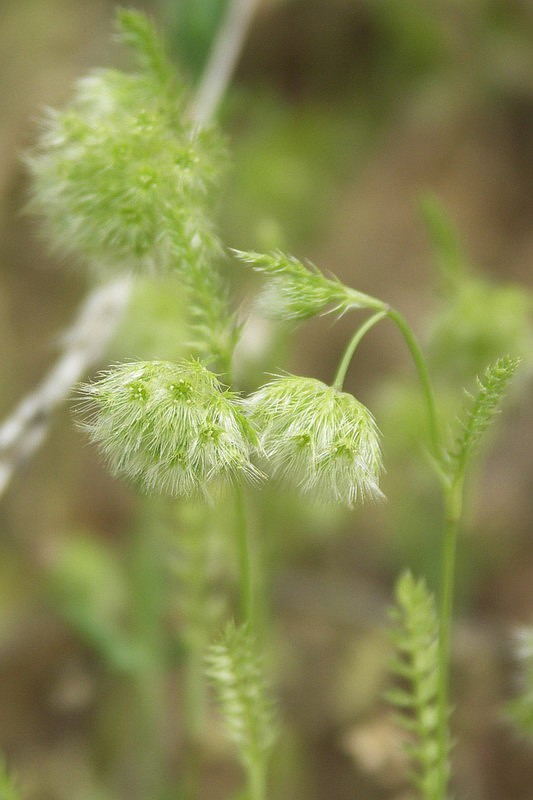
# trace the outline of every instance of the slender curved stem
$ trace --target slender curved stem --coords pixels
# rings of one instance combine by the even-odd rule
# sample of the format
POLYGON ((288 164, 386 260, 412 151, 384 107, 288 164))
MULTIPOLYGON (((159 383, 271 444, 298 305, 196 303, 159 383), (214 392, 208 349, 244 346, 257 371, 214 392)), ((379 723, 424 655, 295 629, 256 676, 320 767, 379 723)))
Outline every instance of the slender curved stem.
POLYGON ((429 435, 435 468, 438 476, 443 497, 445 517, 441 559, 441 577, 439 611, 439 635, 438 716, 437 738, 438 742, 438 787, 436 800, 446 800, 449 775, 448 760, 450 747, 448 725, 450 652, 457 542, 460 521, 462 513, 463 485, 462 479, 452 482, 443 469, 442 449, 440 432, 431 382, 424 358, 417 340, 409 325, 398 311, 391 309, 387 315, 395 323, 405 339, 417 371, 427 407, 429 435))
POLYGON ((448 725, 450 650, 457 540, 462 511, 463 491, 463 481, 461 476, 452 482, 442 468, 442 450, 440 432, 431 381, 424 357, 415 335, 407 322, 397 310, 389 308, 370 317, 357 331, 350 342, 340 363, 334 382, 335 388, 341 389, 351 358, 363 336, 384 317, 388 316, 397 326, 406 342, 418 374, 427 410, 429 436, 434 462, 443 495, 445 515, 441 563, 441 578, 439 612, 439 664, 438 687, 438 792, 436 800, 446 800, 448 781, 448 759, 450 747, 448 725))
MULTIPOLYGON (((436 467, 441 461, 441 444, 439 427, 433 391, 426 363, 416 336, 403 316, 396 310, 386 305, 379 299, 368 297, 373 303, 372 307, 381 309, 372 316, 357 330, 349 344, 340 362, 333 384, 335 388, 342 389, 345 376, 352 357, 360 341, 368 331, 384 317, 388 317, 397 327, 405 340, 416 368, 423 393, 427 410, 429 435, 432 454, 436 460, 436 467)), ((443 477, 439 469, 439 478, 443 477)))
MULTIPOLYGON (((433 391, 430 378, 424 358, 417 340, 410 326, 401 314, 394 309, 389 309, 388 316, 396 325, 402 334, 406 342, 415 365, 423 392, 428 414, 428 427, 432 453, 438 465, 442 461, 440 434, 433 391)), ((442 477, 440 473, 438 477, 442 477)))
POLYGON ((333 382, 333 387, 338 390, 342 390, 345 376, 354 353, 360 342, 367 332, 382 319, 387 316, 387 311, 380 311, 369 318, 355 333, 348 345, 343 355, 333 382))

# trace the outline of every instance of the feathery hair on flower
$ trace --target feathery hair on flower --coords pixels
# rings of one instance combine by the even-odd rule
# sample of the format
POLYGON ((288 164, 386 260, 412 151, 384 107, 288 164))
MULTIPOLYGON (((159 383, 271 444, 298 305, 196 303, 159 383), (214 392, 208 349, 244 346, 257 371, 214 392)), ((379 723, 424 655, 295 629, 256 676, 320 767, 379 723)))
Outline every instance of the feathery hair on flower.
POLYGON ((209 194, 218 177, 220 147, 212 131, 200 128, 184 119, 182 91, 173 79, 174 70, 155 31, 140 13, 120 11, 118 17, 119 38, 134 48, 142 70, 129 74, 113 69, 95 70, 79 81, 71 105, 62 111, 48 111, 37 145, 26 160, 33 179, 33 198, 29 207, 42 215, 51 241, 65 252, 79 255, 99 272, 122 271, 149 272, 186 268, 190 263, 207 262, 220 248, 209 217, 209 194))
POLYGON ((269 316, 278 319, 305 319, 327 311, 342 314, 351 309, 362 308, 384 308, 382 303, 345 285, 335 277, 326 278, 320 270, 312 264, 308 267, 295 258, 278 251, 263 254, 234 250, 234 254, 242 261, 252 265, 255 270, 266 275, 268 282, 266 288, 259 296, 258 303, 260 310, 269 316))
POLYGON ((82 387, 92 413, 86 425, 92 440, 98 443, 113 473, 138 481, 148 491, 177 496, 188 496, 201 491, 207 493, 219 479, 232 481, 241 477, 256 481, 261 476, 250 460, 256 441, 255 433, 240 408, 240 402, 235 394, 223 389, 216 375, 198 361, 186 360, 176 364, 162 361, 127 363, 110 370, 93 383, 82 387))
POLYGON ((313 378, 288 376, 277 378, 264 386, 248 399, 252 423, 257 427, 262 451, 274 476, 295 483, 302 492, 315 494, 325 500, 352 506, 359 499, 383 497, 378 485, 382 464, 378 427, 370 411, 350 394, 339 391, 313 378))

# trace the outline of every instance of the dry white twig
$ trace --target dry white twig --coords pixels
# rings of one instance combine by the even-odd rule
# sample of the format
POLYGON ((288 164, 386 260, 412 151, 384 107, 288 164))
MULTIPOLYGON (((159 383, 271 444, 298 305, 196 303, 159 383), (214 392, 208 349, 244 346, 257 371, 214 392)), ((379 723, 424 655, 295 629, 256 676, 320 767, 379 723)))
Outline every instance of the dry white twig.
POLYGON ((226 89, 236 64, 243 45, 250 22, 259 0, 234 0, 229 5, 227 14, 221 25, 220 29, 214 44, 192 106, 192 117, 201 125, 206 124, 212 117, 226 89))
POLYGON ((15 469, 37 449, 46 436, 53 412, 66 397, 88 368, 95 364, 101 356, 122 317, 131 293, 132 279, 124 277, 91 292, 83 304, 75 323, 62 338, 64 351, 56 363, 35 391, 26 396, 0 428, 0 495, 5 490, 15 469))
MULTIPOLYGON (((90 368, 100 361, 127 307, 132 292, 133 280, 128 276, 92 290, 84 302, 74 323, 62 338, 64 350, 55 364, 36 389, 27 395, 0 427, 0 497, 8 486, 16 470, 36 451, 46 438, 55 410, 65 401, 72 389, 90 368)), ((232 0, 217 36, 192 106, 191 115, 200 125, 206 124, 213 116, 226 90, 243 44, 255 8, 259 0, 232 0)))

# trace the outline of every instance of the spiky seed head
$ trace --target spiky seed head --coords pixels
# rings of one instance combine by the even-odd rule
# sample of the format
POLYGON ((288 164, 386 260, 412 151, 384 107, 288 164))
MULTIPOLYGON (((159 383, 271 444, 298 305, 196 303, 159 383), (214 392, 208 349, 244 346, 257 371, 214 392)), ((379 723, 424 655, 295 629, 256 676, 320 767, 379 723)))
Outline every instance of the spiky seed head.
POLYGON ((127 477, 141 484, 146 490, 174 496, 187 496, 200 492, 208 492, 218 483, 239 478, 258 479, 260 474, 250 461, 256 441, 254 432, 242 411, 237 396, 224 390, 215 374, 196 360, 177 362, 152 361, 123 364, 104 373, 93 383, 82 388, 91 412, 86 425, 92 440, 98 443, 113 473, 127 477))
MULTIPOLYGON (((27 161, 33 180, 33 200, 29 206, 42 215, 51 241, 63 251, 80 256, 98 271, 122 271, 153 272, 204 261, 219 247, 210 222, 206 198, 217 176, 220 150, 212 133, 198 129, 183 119, 181 95, 169 79, 160 58, 156 68, 148 69, 146 62, 160 43, 144 21, 145 40, 136 43, 148 52, 138 54, 144 70, 131 74, 109 69, 94 71, 78 82, 72 102, 65 111, 48 111, 37 144, 27 161)), ((128 16, 122 15, 119 24, 128 25, 128 16)), ((135 37, 123 35, 129 44, 136 42, 135 37)), ((172 67, 167 63, 168 72, 172 77, 172 67)))
POLYGON ((382 463, 378 428, 370 411, 350 394, 339 391, 313 378, 288 376, 275 379, 256 392, 248 401, 252 421, 259 431, 260 445, 273 475, 296 484, 304 493, 311 493, 326 500, 351 506, 359 499, 375 499, 383 496, 378 486, 382 463))

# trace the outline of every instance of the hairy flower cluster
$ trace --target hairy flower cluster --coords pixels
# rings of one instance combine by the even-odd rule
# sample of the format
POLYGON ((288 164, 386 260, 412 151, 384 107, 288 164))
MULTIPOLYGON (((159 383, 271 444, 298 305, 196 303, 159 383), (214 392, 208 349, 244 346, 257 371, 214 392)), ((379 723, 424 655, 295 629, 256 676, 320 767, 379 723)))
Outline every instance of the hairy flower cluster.
POLYGON ((351 395, 337 390, 315 379, 293 376, 279 377, 263 387, 249 399, 251 419, 259 431, 260 444, 274 476, 286 479, 294 483, 305 493, 311 493, 326 500, 351 506, 359 499, 382 497, 378 484, 382 467, 379 434, 374 418, 368 409, 351 395))
POLYGON ((216 479, 233 480, 238 478, 257 479, 261 474, 249 461, 256 442, 256 437, 234 394, 223 390, 217 376, 195 359, 178 363, 154 361, 123 364, 106 373, 97 381, 83 388, 92 413, 87 425, 92 440, 98 443, 114 474, 126 476, 137 481, 147 490, 177 496, 209 491, 216 479))
POLYGON ((172 83, 172 68, 165 59, 159 39, 141 14, 125 11, 119 19, 122 40, 135 46, 143 70, 132 74, 111 70, 94 71, 78 82, 73 102, 64 112, 48 111, 38 145, 27 160, 33 179, 33 199, 31 207, 43 215, 52 241, 65 251, 82 257, 98 270, 159 271, 208 260, 218 246, 209 218, 207 200, 211 188, 216 179, 219 151, 212 132, 201 130, 184 120, 181 94, 172 83))
POLYGON ((335 277, 326 278, 318 268, 312 265, 306 266, 295 258, 278 251, 264 254, 234 250, 235 255, 241 260, 252 265, 255 270, 264 274, 267 278, 266 287, 259 296, 258 305, 261 311, 270 317, 283 320, 291 319, 302 320, 327 311, 343 314, 350 309, 363 308, 381 308, 383 304, 364 294, 346 286, 335 277))

